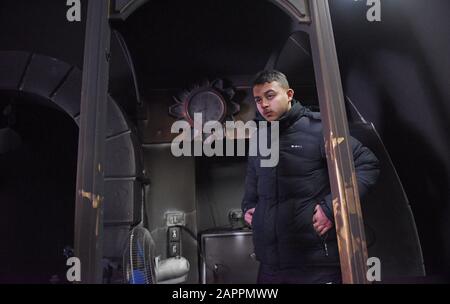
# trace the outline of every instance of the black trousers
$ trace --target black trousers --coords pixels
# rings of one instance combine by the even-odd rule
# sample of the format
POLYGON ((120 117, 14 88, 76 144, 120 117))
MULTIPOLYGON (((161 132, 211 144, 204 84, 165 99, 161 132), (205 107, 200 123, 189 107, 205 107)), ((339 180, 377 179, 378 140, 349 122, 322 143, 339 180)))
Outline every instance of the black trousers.
POLYGON ((259 269, 257 281, 258 284, 340 284, 342 283, 340 267, 334 266, 312 266, 287 269, 278 269, 268 265, 261 264, 259 269))

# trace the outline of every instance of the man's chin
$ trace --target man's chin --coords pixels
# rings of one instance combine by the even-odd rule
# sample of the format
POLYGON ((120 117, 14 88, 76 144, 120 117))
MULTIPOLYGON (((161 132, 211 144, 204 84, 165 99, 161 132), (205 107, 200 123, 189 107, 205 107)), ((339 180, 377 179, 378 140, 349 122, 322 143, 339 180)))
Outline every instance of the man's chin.
POLYGON ((277 117, 275 116, 267 116, 263 117, 268 121, 271 122, 277 120, 277 117))

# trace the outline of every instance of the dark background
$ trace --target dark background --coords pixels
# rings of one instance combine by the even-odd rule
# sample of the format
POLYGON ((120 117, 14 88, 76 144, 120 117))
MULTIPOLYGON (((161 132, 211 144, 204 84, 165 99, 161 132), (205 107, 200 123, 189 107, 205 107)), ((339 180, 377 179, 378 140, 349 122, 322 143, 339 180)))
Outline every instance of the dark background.
POLYGON ((367 120, 373 122, 381 137, 394 163, 410 202, 414 214, 423 251, 427 274, 450 273, 450 158, 450 138, 448 134, 450 113, 450 23, 447 16, 450 11, 450 2, 445 0, 417 1, 381 1, 381 22, 367 22, 365 18, 367 8, 365 1, 342 0, 330 2, 336 42, 344 90, 367 120))
MULTIPOLYGON (((428 274, 442 274, 450 271, 450 170, 450 142, 448 134, 450 113, 450 30, 448 15, 450 4, 447 0, 433 0, 429 1, 413 0, 381 1, 381 22, 368 22, 365 17, 368 8, 363 0, 333 0, 330 4, 343 85, 345 92, 352 100, 366 119, 374 123, 394 163, 409 199, 415 217, 428 274)), ((66 19, 66 1, 53 0, 27 1, 23 0, 1 0, 0 5, 0 50, 22 50, 55 57, 82 69, 86 2, 82 1, 82 21, 70 23, 66 19)), ((232 20, 241 20, 243 26, 249 27, 252 21, 246 18, 250 15, 261 16, 269 22, 276 22, 277 18, 272 18, 263 11, 265 5, 253 6, 242 0, 251 13, 247 13, 242 20, 239 11, 232 20)), ((242 63, 258 57, 258 48, 253 47, 236 64, 237 70, 242 63)), ((251 46, 258 46, 248 28, 239 43, 245 43, 246 36, 251 46)), ((14 202, 1 200, 0 205, 2 215, 6 213, 14 202)), ((203 34, 215 37, 213 41, 220 41, 214 28, 203 34)), ((24 222, 24 230, 17 234, 17 238, 23 239, 29 228, 24 222)), ((63 136, 68 132, 62 128, 55 131, 54 136, 63 136)), ((182 40, 179 49, 188 48, 189 40, 182 40)), ((204 64, 215 62, 204 53, 204 64)), ((5 167, 0 163, 0 175, 4 178, 5 167)), ((199 23, 195 18, 195 10, 191 10, 192 19, 199 23)), ((3 251, 9 245, 3 242, 1 246, 3 251)), ((162 57, 161 62, 173 59, 162 57)), ((46 246, 44 238, 40 246, 46 246)), ((75 180, 67 180, 68 185, 75 180)))
MULTIPOLYGON (((54 282, 64 282, 67 269, 66 260, 63 254, 66 246, 73 246, 75 203, 75 188, 77 161, 78 128, 72 119, 62 111, 37 105, 37 96, 12 94, 0 91, 0 111, 14 98, 16 117, 13 127, 22 137, 22 146, 17 150, 0 155, 0 283, 48 283, 53 276, 54 282)), ((0 51, 24 51, 53 57, 82 69, 85 22, 68 23, 66 17, 66 1, 57 0, 45 1, 0 1, 0 51)), ((4 119, 0 119, 1 128, 6 123, 4 119)), ((81 16, 86 16, 84 4, 81 16)))

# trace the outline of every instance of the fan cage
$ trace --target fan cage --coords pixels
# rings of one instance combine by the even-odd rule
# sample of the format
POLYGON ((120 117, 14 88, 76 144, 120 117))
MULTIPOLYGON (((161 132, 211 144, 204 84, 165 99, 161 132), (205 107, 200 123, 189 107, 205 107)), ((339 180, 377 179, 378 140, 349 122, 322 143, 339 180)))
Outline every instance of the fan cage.
POLYGON ((152 250, 155 247, 149 231, 142 227, 137 227, 132 230, 128 239, 126 247, 123 254, 124 276, 125 283, 130 284, 156 284, 154 269, 154 264, 152 250))

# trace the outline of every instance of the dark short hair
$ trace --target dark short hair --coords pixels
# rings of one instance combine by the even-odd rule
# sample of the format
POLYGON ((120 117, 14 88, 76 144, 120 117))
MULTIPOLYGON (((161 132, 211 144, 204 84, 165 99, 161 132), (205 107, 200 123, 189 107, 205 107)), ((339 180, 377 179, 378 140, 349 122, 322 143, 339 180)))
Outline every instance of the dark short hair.
POLYGON ((258 85, 260 85, 265 83, 269 83, 275 81, 279 83, 283 88, 288 89, 289 89, 289 84, 287 78, 284 74, 279 71, 275 70, 263 70, 258 73, 255 77, 254 81, 253 82, 253 86, 258 85))

